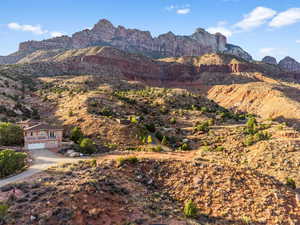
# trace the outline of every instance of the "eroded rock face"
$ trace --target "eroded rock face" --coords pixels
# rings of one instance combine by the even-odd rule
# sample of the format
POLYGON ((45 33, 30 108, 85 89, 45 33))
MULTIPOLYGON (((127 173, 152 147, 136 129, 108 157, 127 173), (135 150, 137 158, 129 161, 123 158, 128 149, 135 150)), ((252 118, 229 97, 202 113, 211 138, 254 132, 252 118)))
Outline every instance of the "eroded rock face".
POLYGON ((115 27, 107 20, 103 19, 98 22, 91 30, 87 29, 73 34, 71 37, 65 36, 53 38, 41 41, 29 41, 21 43, 17 55, 20 57, 12 57, 11 54, 9 60, 5 57, 0 58, 0 64, 17 63, 21 58, 35 51, 40 50, 69 49, 76 49, 97 46, 109 45, 126 51, 143 54, 154 58, 165 57, 196 56, 202 55, 206 53, 216 53, 218 52, 232 54, 250 61, 252 57, 238 46, 228 45, 225 36, 219 33, 215 34, 211 34, 203 29, 199 28, 190 36, 180 36, 176 35, 171 32, 154 37, 152 37, 149 31, 142 31, 135 29, 127 29, 121 26, 115 27))
POLYGON ((290 57, 285 57, 284 59, 279 62, 279 67, 283 70, 289 72, 296 72, 296 73, 300 72, 300 63, 298 62, 294 59, 290 57))
POLYGON ((262 60, 262 62, 269 64, 277 65, 277 61, 276 58, 269 56, 265 56, 262 60))
POLYGON ((241 48, 241 47, 234 45, 230 44, 226 44, 226 48, 223 52, 223 53, 233 55, 248 61, 251 61, 252 60, 252 56, 241 48))

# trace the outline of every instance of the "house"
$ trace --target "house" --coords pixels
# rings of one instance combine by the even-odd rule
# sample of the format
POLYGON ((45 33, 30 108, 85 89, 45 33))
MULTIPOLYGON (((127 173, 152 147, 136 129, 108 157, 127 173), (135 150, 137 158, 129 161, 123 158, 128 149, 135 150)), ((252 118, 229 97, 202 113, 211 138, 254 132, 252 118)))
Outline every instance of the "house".
POLYGON ((61 146, 63 134, 63 130, 61 127, 48 125, 48 124, 41 123, 25 125, 27 123, 24 123, 22 127, 23 127, 24 131, 24 145, 25 149, 31 150, 32 149, 47 149, 58 148, 61 146))

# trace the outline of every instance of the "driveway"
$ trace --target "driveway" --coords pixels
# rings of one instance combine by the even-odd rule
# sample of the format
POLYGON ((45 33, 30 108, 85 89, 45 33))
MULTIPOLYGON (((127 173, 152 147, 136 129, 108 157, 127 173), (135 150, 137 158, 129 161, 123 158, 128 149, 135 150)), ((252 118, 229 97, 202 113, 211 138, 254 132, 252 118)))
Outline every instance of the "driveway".
POLYGON ((32 157, 34 160, 32 165, 25 171, 15 176, 0 180, 0 187, 4 186, 10 183, 14 183, 25 179, 35 174, 45 170, 52 166, 62 163, 71 163, 76 162, 80 160, 82 160, 82 158, 69 158, 61 157, 58 155, 48 150, 44 149, 42 150, 31 150, 32 157))

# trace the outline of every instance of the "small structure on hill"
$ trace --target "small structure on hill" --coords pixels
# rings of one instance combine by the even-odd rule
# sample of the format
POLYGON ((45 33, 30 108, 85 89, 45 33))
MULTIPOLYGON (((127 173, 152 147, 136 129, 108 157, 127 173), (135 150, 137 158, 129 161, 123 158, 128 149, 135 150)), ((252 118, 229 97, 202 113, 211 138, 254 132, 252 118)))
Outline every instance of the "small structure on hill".
POLYGON ((34 149, 53 149, 58 148, 61 146, 63 135, 63 128, 58 126, 53 126, 48 124, 42 123, 41 122, 37 123, 30 121, 23 121, 25 122, 20 122, 19 124, 24 130, 24 145, 25 149, 31 150, 34 149))

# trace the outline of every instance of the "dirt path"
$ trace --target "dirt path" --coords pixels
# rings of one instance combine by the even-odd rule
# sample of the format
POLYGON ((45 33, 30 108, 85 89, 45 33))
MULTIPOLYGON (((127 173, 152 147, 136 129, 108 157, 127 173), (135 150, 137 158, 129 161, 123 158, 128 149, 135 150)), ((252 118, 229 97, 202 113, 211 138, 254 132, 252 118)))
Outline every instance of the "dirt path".
POLYGON ((25 171, 15 176, 0 180, 0 187, 4 186, 10 183, 14 183, 23 180, 32 176, 38 173, 47 169, 52 166, 63 163, 77 162, 78 160, 82 160, 82 158, 69 158, 61 157, 48 150, 32 150, 31 153, 34 160, 33 165, 31 166, 25 171))

